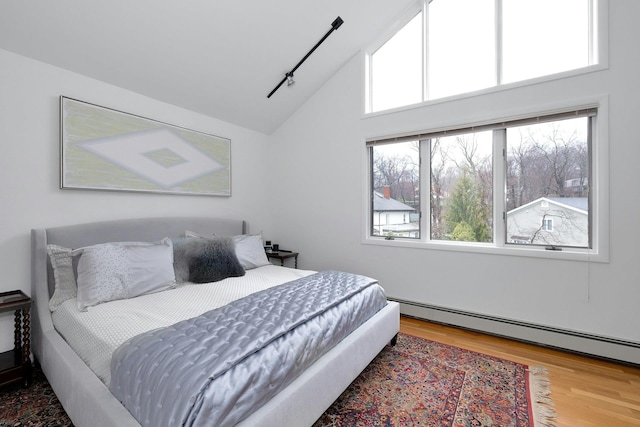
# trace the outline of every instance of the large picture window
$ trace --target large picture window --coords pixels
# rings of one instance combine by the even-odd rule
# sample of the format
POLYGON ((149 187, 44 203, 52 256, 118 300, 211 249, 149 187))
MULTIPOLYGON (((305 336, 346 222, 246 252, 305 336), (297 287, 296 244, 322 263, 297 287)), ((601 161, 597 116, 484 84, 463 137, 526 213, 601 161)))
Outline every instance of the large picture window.
POLYGON ((590 108, 477 126, 389 139, 369 140, 367 144, 370 156, 370 236, 388 239, 408 239, 426 242, 455 242, 459 244, 523 247, 559 250, 563 248, 589 250, 593 247, 592 172, 592 138, 597 109, 590 108))
POLYGON ((598 63, 596 44, 596 0, 425 0, 420 9, 407 16, 405 24, 382 42, 373 46, 367 55, 367 83, 365 111, 369 113, 475 91, 482 89, 582 68, 598 63))

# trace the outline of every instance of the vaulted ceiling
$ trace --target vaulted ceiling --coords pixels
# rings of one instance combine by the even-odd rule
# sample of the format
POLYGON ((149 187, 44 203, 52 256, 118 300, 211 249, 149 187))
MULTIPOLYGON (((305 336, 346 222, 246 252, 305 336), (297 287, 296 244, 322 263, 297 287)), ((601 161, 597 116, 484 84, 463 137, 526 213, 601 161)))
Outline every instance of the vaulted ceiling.
POLYGON ((0 48, 139 93, 143 95, 267 134, 276 129, 356 53, 373 41, 399 18, 413 0, 108 0, 0 0, 0 48), (331 28, 331 24, 338 15, 345 23, 328 38, 295 73, 296 84, 291 87, 283 86, 268 100, 267 95, 298 62, 331 28))

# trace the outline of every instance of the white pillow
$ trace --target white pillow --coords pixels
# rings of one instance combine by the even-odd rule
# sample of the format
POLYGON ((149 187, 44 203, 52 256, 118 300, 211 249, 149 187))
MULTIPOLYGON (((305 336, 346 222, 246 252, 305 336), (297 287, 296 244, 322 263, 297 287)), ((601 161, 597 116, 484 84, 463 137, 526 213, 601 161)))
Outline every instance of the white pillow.
POLYGON ((81 254, 78 264, 77 273, 77 298, 78 308, 85 312, 87 307, 114 300, 130 298, 145 294, 164 290, 175 286, 175 275, 173 267, 173 246, 170 239, 165 238, 158 244, 147 244, 136 242, 123 242, 99 244, 74 250, 71 255, 81 254))
POLYGON ((259 267, 270 264, 265 252, 261 233, 253 235, 237 235, 233 237, 235 244, 236 255, 242 267, 246 270, 259 267))
POLYGON ((76 293, 77 285, 72 263, 72 249, 51 244, 47 246, 47 250, 53 270, 55 287, 54 292, 49 302, 49 308, 52 312, 56 310, 60 304, 69 299, 76 298, 76 293))

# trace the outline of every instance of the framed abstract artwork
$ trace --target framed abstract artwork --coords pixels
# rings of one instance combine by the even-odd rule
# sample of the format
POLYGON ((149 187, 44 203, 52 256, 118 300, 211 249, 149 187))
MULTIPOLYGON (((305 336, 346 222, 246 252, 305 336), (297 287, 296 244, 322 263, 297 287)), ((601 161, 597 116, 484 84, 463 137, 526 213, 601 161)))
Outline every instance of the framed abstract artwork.
POLYGON ((167 193, 218 196, 231 196, 231 140, 221 137, 192 130, 62 96, 60 100, 60 162, 60 188, 65 189, 81 189, 167 193))

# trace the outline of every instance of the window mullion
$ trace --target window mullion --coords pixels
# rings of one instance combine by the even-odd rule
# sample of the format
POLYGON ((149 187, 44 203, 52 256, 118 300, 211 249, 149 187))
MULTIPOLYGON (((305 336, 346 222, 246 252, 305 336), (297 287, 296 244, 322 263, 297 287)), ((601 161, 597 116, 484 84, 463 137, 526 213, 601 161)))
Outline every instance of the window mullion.
POLYGON ((368 207, 369 211, 367 227, 367 235, 371 236, 375 235, 374 226, 374 195, 373 197, 374 189, 374 164, 373 147, 367 147, 368 169, 368 174, 367 178, 368 184, 368 207))
POLYGON ((502 64, 503 48, 502 43, 503 39, 502 14, 502 0, 495 0, 495 20, 494 24, 495 32, 495 56, 496 78, 496 85, 501 85, 503 80, 502 75, 502 64))
POLYGON ((493 205, 494 203, 493 215, 494 227, 493 225, 494 239, 494 244, 498 247, 504 247, 506 240, 506 179, 507 167, 506 144, 506 128, 493 130, 493 205))
POLYGON ((597 43, 596 24, 596 16, 597 16, 594 4, 595 0, 589 0, 589 21, 588 32, 589 30, 588 39, 588 53, 589 57, 588 60, 590 65, 597 63, 597 56, 598 54, 596 50, 597 43))
POLYGON ((588 233, 589 249, 594 248, 594 231, 596 227, 594 223, 594 214, 595 210, 593 205, 595 196, 593 192, 593 189, 596 184, 595 176, 597 169, 596 165, 594 162, 594 151, 593 142, 595 127, 595 121, 598 120, 594 117, 589 117, 587 128, 587 141, 588 159, 589 171, 587 179, 588 191, 588 212, 590 213, 588 216, 588 233))
POLYGON ((431 218, 432 214, 431 209, 431 141, 429 138, 424 140, 420 140, 420 224, 421 234, 420 236, 422 241, 427 241, 431 240, 431 218))
POLYGON ((373 112, 372 93, 373 93, 372 66, 371 54, 366 54, 364 58, 365 82, 364 94, 365 98, 365 113, 369 113, 373 112))
POLYGON ((423 16, 423 26, 422 43, 423 47, 422 51, 423 61, 422 60, 423 71, 422 75, 423 79, 423 101, 429 100, 429 78, 428 74, 429 60, 428 56, 429 28, 428 21, 429 5, 430 1, 425 1, 423 5, 422 18, 423 16))

